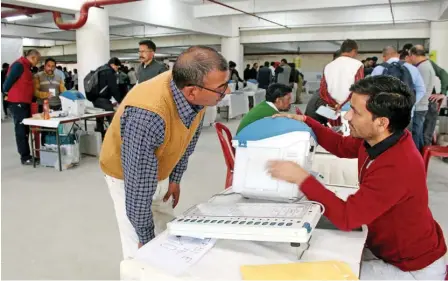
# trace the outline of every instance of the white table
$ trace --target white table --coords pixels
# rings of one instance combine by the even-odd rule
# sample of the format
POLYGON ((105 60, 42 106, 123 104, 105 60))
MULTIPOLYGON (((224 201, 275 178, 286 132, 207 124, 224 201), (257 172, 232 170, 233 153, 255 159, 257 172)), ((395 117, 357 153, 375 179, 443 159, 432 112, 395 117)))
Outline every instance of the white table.
POLYGON ((74 125, 79 121, 84 121, 85 129, 87 131, 87 119, 103 118, 109 116, 113 116, 114 112, 112 111, 106 111, 98 113, 90 114, 84 114, 83 116, 77 117, 70 116, 66 117, 55 117, 47 120, 34 118, 29 118, 23 119, 23 124, 29 126, 30 126, 30 137, 32 148, 33 166, 36 167, 35 157, 35 153, 36 149, 34 145, 34 133, 37 132, 43 131, 55 133, 59 166, 59 171, 62 171, 61 148, 60 137, 58 129, 59 125, 63 124, 72 123, 71 129, 68 134, 70 133, 74 125))
POLYGON ((313 171, 318 172, 324 177, 324 182, 329 185, 344 186, 358 188, 358 158, 352 159, 339 158, 331 154, 324 149, 320 146, 318 146, 315 153, 312 168, 313 171))
MULTIPOLYGON (((218 240, 214 247, 200 260, 179 277, 172 276, 169 272, 163 272, 146 263, 135 260, 128 260, 122 261, 120 268, 122 280, 241 280, 240 271, 240 266, 247 265, 285 263, 298 262, 295 249, 291 247, 289 243, 258 242, 230 240, 218 240)), ((315 229, 310 240, 310 248, 305 251, 301 259, 303 261, 339 260, 348 263, 355 274, 359 276, 361 257, 367 235, 367 228, 364 226, 362 231, 354 232, 347 232, 332 230, 315 229)), ((245 201, 239 195, 212 197, 213 202, 236 202, 245 201)), ((328 189, 335 191, 340 198, 345 200, 348 195, 356 192, 356 189, 332 187, 328 189)), ((164 231, 161 235, 168 235, 164 231)))
POLYGON ((249 102, 247 96, 243 93, 241 93, 237 91, 224 97, 217 106, 218 107, 227 107, 228 109, 228 118, 226 119, 231 119, 236 117, 242 115, 246 114, 249 110, 249 102))
POLYGON ((253 99, 253 107, 264 101, 265 101, 266 91, 265 89, 259 88, 255 90, 243 90, 238 92, 243 92, 247 97, 248 99, 251 98, 253 99))

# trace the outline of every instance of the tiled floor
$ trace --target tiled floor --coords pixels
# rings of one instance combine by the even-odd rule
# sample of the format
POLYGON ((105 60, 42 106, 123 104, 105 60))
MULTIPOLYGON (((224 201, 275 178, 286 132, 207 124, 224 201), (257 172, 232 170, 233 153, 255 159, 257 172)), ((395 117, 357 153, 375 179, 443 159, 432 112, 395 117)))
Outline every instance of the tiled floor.
MULTIPOLYGON (((2 122, 1 135, 1 142, 2 233, 2 279, 118 279, 121 251, 118 230, 110 197, 96 158, 83 158, 80 167, 61 172, 51 168, 34 168, 21 166, 17 155, 13 130, 11 122, 2 122)), ((204 129, 196 149, 189 162, 189 167, 182 181, 181 200, 175 212, 181 212, 193 204, 203 201, 224 188, 226 167, 214 128, 209 127, 204 129)), ((446 206, 448 202, 448 165, 436 159, 431 162, 428 182, 431 208, 436 218, 442 226, 448 238, 448 212, 446 206)), ((234 120, 227 124, 234 132, 239 122, 234 120)))

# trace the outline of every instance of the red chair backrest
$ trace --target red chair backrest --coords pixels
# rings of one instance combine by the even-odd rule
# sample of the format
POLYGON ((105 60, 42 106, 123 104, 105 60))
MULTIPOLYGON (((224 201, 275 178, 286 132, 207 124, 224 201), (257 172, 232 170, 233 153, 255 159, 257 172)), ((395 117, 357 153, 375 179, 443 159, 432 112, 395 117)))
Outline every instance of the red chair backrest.
POLYGON ((232 139, 232 135, 229 129, 224 125, 220 123, 215 123, 215 127, 221 146, 224 156, 227 167, 230 171, 233 171, 234 167, 235 149, 233 148, 231 143, 232 139))

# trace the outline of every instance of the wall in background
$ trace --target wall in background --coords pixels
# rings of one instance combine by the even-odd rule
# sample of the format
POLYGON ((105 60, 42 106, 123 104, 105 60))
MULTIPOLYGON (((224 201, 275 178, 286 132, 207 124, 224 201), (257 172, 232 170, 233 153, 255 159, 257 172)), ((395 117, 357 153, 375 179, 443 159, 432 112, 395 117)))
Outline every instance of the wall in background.
POLYGON ((23 55, 23 46, 22 42, 23 42, 21 38, 10 38, 2 37, 1 40, 1 63, 8 63, 10 64, 16 60, 23 55))

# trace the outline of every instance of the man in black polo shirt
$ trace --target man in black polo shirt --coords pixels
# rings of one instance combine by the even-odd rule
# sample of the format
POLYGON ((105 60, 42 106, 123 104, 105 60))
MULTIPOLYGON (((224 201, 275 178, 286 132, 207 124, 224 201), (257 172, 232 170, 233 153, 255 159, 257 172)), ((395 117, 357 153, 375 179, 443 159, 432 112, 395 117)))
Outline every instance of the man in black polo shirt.
POLYGON ((161 73, 167 70, 163 63, 159 62, 154 59, 156 48, 156 46, 154 42, 150 40, 144 40, 139 43, 139 57, 141 64, 137 72, 138 83, 141 83, 147 80, 149 80, 161 73))

